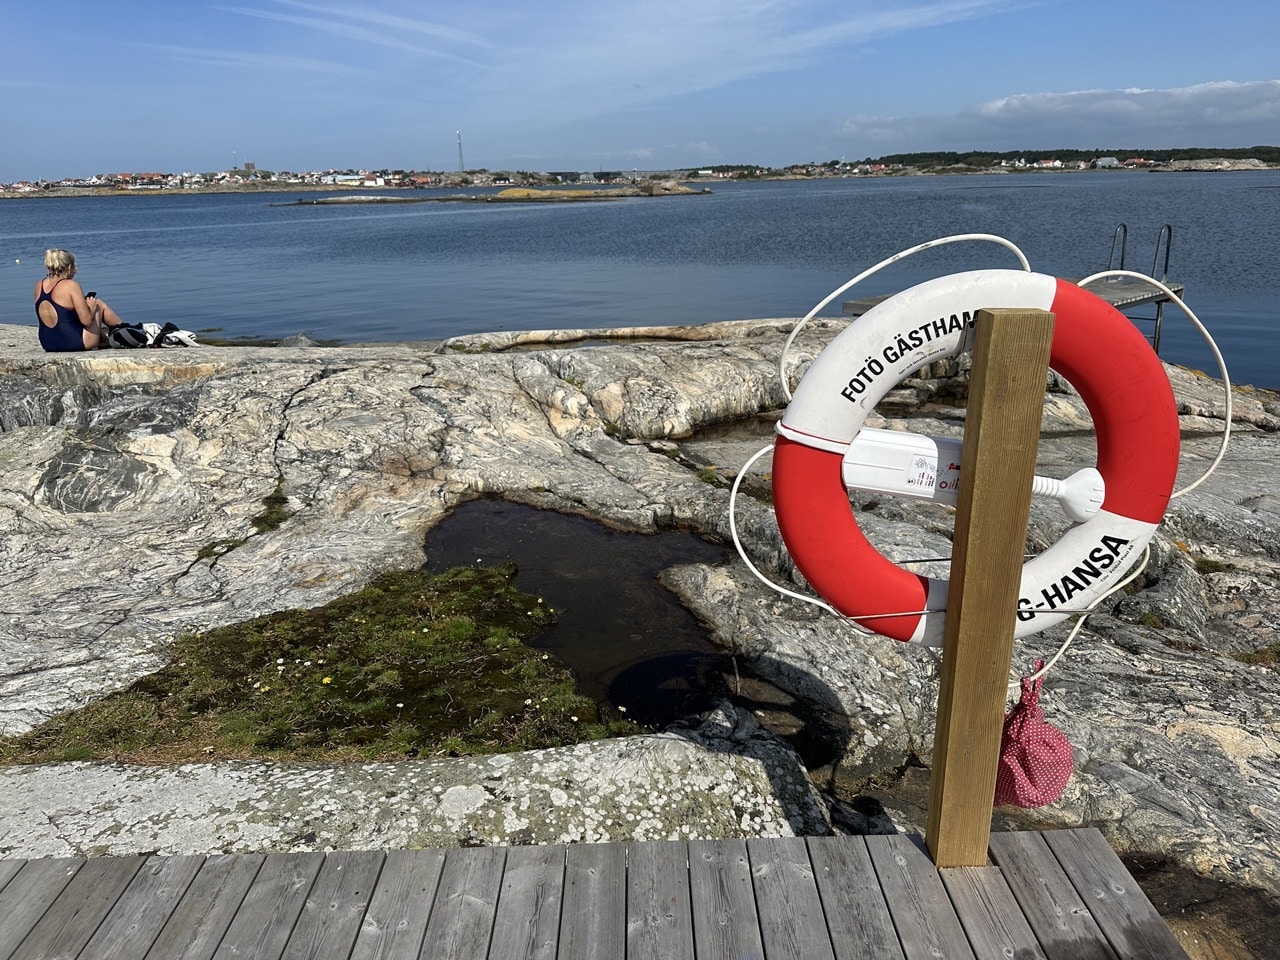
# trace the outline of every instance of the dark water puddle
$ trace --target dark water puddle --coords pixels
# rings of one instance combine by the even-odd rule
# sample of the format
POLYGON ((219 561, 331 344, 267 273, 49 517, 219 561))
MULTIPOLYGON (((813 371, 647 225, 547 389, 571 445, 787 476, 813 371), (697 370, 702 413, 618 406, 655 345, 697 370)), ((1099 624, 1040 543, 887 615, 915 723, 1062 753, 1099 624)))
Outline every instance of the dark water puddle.
POLYGON ((516 588, 544 598, 556 612, 558 623, 532 644, 555 655, 573 671, 582 693, 603 704, 625 709, 628 718, 659 727, 701 708, 719 678, 734 671, 727 652, 711 644, 699 623, 657 579, 662 569, 690 562, 719 563, 728 552, 689 533, 632 534, 616 531, 587 519, 489 499, 465 503, 432 530, 427 537, 427 570, 437 572, 456 567, 514 562, 518 569, 516 588))
POLYGON ((700 426, 690 438, 690 442, 760 440, 770 439, 775 435, 777 423, 782 415, 783 411, 777 410, 744 417, 730 419, 700 426))

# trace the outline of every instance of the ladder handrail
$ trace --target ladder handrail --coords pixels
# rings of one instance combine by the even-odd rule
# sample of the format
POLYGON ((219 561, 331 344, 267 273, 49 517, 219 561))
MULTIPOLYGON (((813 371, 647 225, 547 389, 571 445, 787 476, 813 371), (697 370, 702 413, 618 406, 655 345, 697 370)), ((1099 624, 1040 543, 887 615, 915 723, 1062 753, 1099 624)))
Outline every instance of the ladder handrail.
POLYGON ((1111 249, 1108 261, 1108 270, 1117 269, 1125 270, 1125 260, 1127 244, 1127 224, 1121 222, 1116 228, 1113 234, 1111 249), (1118 266, 1114 265, 1117 237, 1120 241, 1120 261, 1118 266))
MULTIPOLYGON (((1149 275, 1154 279, 1161 264, 1161 248, 1163 244, 1163 270, 1157 276, 1161 282, 1167 281, 1171 253, 1172 237, 1172 225, 1166 222, 1160 229, 1157 237, 1152 268, 1149 275)), ((1127 248, 1128 227, 1126 223, 1120 223, 1113 233, 1110 254, 1108 260, 1108 270, 1118 269, 1124 271, 1127 248), (1115 266, 1117 244, 1119 244, 1119 267, 1115 266)), ((1152 332, 1147 338, 1152 344, 1154 350, 1158 353, 1161 341, 1164 301, 1157 299, 1155 303, 1155 316, 1134 317, 1130 314, 1126 314, 1132 321, 1145 320, 1154 322, 1152 332)), ((1112 282, 1118 277, 1110 277, 1112 282)))
POLYGON ((1157 238, 1151 276, 1156 277, 1156 267, 1159 261, 1161 242, 1164 242, 1164 257, 1163 272, 1159 275, 1162 281, 1167 280, 1171 250, 1172 230, 1171 224, 1167 223, 1160 228, 1157 238))

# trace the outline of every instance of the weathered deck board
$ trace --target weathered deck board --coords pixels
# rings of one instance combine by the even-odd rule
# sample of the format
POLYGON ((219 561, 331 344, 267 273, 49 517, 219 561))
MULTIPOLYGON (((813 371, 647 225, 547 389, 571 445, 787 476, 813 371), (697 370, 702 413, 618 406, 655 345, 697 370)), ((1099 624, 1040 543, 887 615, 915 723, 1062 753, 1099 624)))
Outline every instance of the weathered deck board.
POLYGON ((214 960, 230 960, 234 958, 253 957, 257 960, 279 960, 305 903, 305 899, 325 860, 325 854, 312 852, 299 854, 269 854, 259 870, 215 953, 214 960))
MULTIPOLYGON (((1126 277, 1092 283, 1087 289, 1121 311, 1149 304, 1170 301, 1164 293, 1142 281, 1126 277)), ((892 295, 885 294, 844 301, 842 305, 842 312, 848 316, 859 317, 892 295)), ((1184 285, 1163 281, 1177 296, 1181 297, 1184 291, 1184 285)), ((1075 284, 1081 278, 1063 278, 1075 284)))
POLYGON ((302 911, 282 956, 284 960, 324 960, 329 957, 348 957, 351 953, 384 861, 382 851, 360 852, 335 852, 326 856, 322 867, 304 902, 302 911))
POLYGON ((632 843, 628 848, 627 900, 627 960, 694 960, 693 917, 690 897, 687 846, 677 842, 632 843))
POLYGON ((747 843, 764 946, 769 960, 835 960, 810 859, 803 838, 752 838, 747 843))
POLYGON ((51 906, 85 862, 82 858, 39 860, 26 863, 0 893, 0 958, 9 958, 51 906))
POLYGON ((907 836, 890 836, 878 839, 885 841, 869 846, 873 864, 907 960, 975 960, 963 929, 952 908, 938 871, 921 848, 907 836))
POLYGON ((903 953, 888 906, 875 874, 866 844, 835 837, 808 838, 807 843, 835 954, 838 960, 903 960, 903 953))
POLYGON ((701 960, 764 960, 764 949, 760 934, 758 914, 751 879, 750 865, 745 840, 693 841, 689 844, 691 896, 695 921, 694 927, 695 955, 701 960))
POLYGON ((244 957, 260 960, 577 960, 916 960, 1007 960, 1148 960, 1186 957, 1167 927, 1096 829, 992 835, 993 866, 938 871, 915 838, 901 836, 796 838, 432 850, 0 861, 0 960, 31 958, 185 960, 244 957))
POLYGON ((217 949, 266 858, 263 854, 244 855, 216 855, 207 859, 146 956, 146 960, 209 960, 217 949))
POLYGON ((967 935, 974 954, 979 957, 994 956, 1016 957, 1020 960, 1047 960, 998 867, 962 867, 941 871, 943 882, 967 935))
POLYGON ((625 956, 625 844, 574 844, 567 851, 559 950, 557 956, 561 960, 592 960, 596 958, 625 956))
POLYGON ((1164 960, 1185 956, 1175 937, 1097 829, 1050 832, 1043 836, 1073 884, 1090 905, 1090 911, 1117 954, 1127 960, 1164 960))
POLYGON ((0 861, 0 891, 1 893, 11 878, 16 875, 22 868, 24 862, 15 860, 8 860, 4 861, 0 861))
MULTIPOLYGON (((1118 277, 1094 282, 1086 289, 1121 310, 1163 301, 1168 302, 1167 295, 1144 281, 1128 277, 1118 277)), ((1173 293, 1181 298, 1185 289, 1184 284, 1162 281, 1173 293)), ((1077 283, 1080 278, 1064 278, 1073 283, 1077 283)))
POLYGON ((448 851, 420 956, 425 960, 485 960, 492 931, 501 884, 506 852, 505 848, 465 848, 448 851))
POLYGON ((13 954, 11 960, 50 960, 63 957, 75 958, 94 934, 141 867, 146 858, 139 856, 122 858, 99 858, 87 860, 77 872, 13 954))
POLYGON ((509 848, 499 900, 500 907, 493 930, 488 960, 556 960, 559 942, 566 855, 565 846, 554 845, 509 848))
POLYGON ((991 856, 1001 870, 1049 960, 1115 960, 1115 956, 1086 905, 1040 834, 1019 832, 993 834, 990 843, 991 856))
POLYGON ((351 960, 414 960, 419 956, 445 858, 445 850, 432 849, 415 851, 389 851, 351 955, 351 960))
POLYGON ((196 856, 150 858, 137 873, 113 909, 86 944, 83 953, 86 957, 144 957, 157 938, 203 864, 205 858, 196 856))

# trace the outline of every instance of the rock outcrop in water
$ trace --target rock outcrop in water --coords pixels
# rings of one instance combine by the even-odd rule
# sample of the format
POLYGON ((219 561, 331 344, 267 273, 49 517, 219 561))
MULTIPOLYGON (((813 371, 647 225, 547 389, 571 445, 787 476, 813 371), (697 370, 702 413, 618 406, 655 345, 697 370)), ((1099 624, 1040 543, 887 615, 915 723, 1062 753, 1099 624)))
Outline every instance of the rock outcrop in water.
MULTIPOLYGON (((287 608, 322 604, 389 568, 421 564, 425 533, 456 504, 483 494, 580 514, 638 532, 679 526, 728 541, 726 478, 770 437, 771 418, 785 403, 776 379, 779 352, 793 321, 772 320, 689 328, 468 337, 443 344, 328 348, 220 348, 44 356, 26 327, 0 327, 0 554, 5 572, 0 630, 0 731, 14 734, 155 669, 172 635, 287 608)), ((1278 397, 1251 389, 1236 391, 1232 449, 1212 480, 1173 503, 1140 589, 1103 608, 1048 680, 1042 704, 1075 746, 1077 771, 1060 802, 1029 815, 1000 811, 1003 825, 1098 825, 1119 851, 1165 855, 1203 874, 1280 894, 1280 674, 1247 661, 1280 646, 1280 501, 1265 480, 1280 463, 1278 397)), ((831 747, 821 783, 849 801, 835 819, 882 805, 898 828, 922 829, 922 784, 932 750, 936 665, 929 653, 884 639, 856 637, 845 625, 763 588, 737 560, 725 566, 675 568, 665 579, 725 645, 801 702, 813 734, 831 747)), ((143 821, 156 790, 191 798, 190 819, 209 817, 210 781, 237 780, 256 844, 277 849, 344 841, 350 805, 402 775, 415 816, 443 802, 421 795, 429 781, 501 819, 511 812, 468 787, 467 774, 419 766, 338 775, 350 793, 318 791, 314 808, 280 813, 281 831, 260 828, 278 773, 245 768, 137 773, 93 764, 0 771, 0 850, 15 856, 166 848, 146 823, 128 823, 131 797, 143 821), (68 813, 66 799, 75 782, 109 802, 110 840, 92 826, 93 811, 68 813)), ((731 732, 681 740, 685 778, 741 776, 745 833, 826 830, 826 822, 803 788, 770 794, 799 767, 791 753, 725 712, 718 724, 731 732), (723 765, 733 738, 755 742, 756 773, 723 765)), ((949 555, 950 509, 858 499, 859 519, 871 539, 897 558, 949 555)), ((1185 478, 1193 478, 1214 456, 1225 405, 1218 381, 1170 367, 1183 421, 1185 478)), ((963 419, 963 381, 910 381, 881 407, 894 426, 958 435, 963 419)), ((744 482, 737 524, 754 562, 780 581, 796 579, 768 509, 767 458, 744 482)), ((1063 387, 1048 394, 1042 434, 1042 472, 1093 462, 1088 417, 1078 399, 1063 387)), ((558 800, 547 840, 578 824, 625 815, 598 782, 578 782, 558 800)), ((682 803, 644 835, 684 828, 710 836, 731 827, 682 803)), ((827 320, 802 334, 787 368, 794 380, 842 323, 827 320)), ((463 816, 451 828, 415 832, 448 844, 494 838, 463 816)), ((1058 628, 1018 645, 1016 667, 1053 652, 1065 633, 1058 628)), ((1063 523, 1052 506, 1035 505, 1029 541, 1049 542, 1063 523)), ((492 799, 506 787, 478 772, 473 782, 492 799)), ((569 748, 568 762, 623 748, 569 748)), ((411 839, 377 817, 388 843, 411 839)), ((485 768, 524 760, 479 760, 485 768)))
POLYGON ((1166 172, 1228 172, 1272 169, 1271 165, 1254 158, 1235 159, 1218 157, 1193 160, 1174 160, 1154 170, 1166 172))
POLYGON ((596 202, 629 198, 691 195, 711 193, 710 189, 695 190, 672 180, 662 181, 648 181, 628 187, 565 189, 512 187, 493 193, 480 194, 432 195, 427 196, 399 193, 362 194, 300 199, 287 202, 284 206, 428 203, 539 203, 596 202))

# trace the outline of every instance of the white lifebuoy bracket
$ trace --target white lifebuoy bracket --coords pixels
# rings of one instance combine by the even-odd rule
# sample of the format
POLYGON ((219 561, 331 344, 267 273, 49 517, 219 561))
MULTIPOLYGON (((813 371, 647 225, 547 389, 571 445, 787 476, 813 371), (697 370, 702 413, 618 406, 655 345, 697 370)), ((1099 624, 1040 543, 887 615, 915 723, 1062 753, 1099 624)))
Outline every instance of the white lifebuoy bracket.
POLYGON ((858 318, 824 349, 805 375, 778 426, 772 469, 775 512, 787 550, 813 589, 836 610, 884 636, 936 646, 942 643, 948 581, 911 573, 881 554, 861 532, 842 479, 843 459, 868 414, 886 394, 923 365, 958 354, 968 346, 975 316, 983 308, 1038 308, 1056 314, 1050 366, 1081 394, 1097 430, 1097 470, 1105 480, 1103 507, 1023 567, 1014 637, 1025 637, 1054 624, 1103 596, 1142 553, 1162 519, 1175 483, 1179 454, 1179 428, 1173 391, 1155 352, 1130 320, 1101 298, 1068 282, 1045 275, 1013 270, 981 270, 938 278, 898 293, 858 318))

